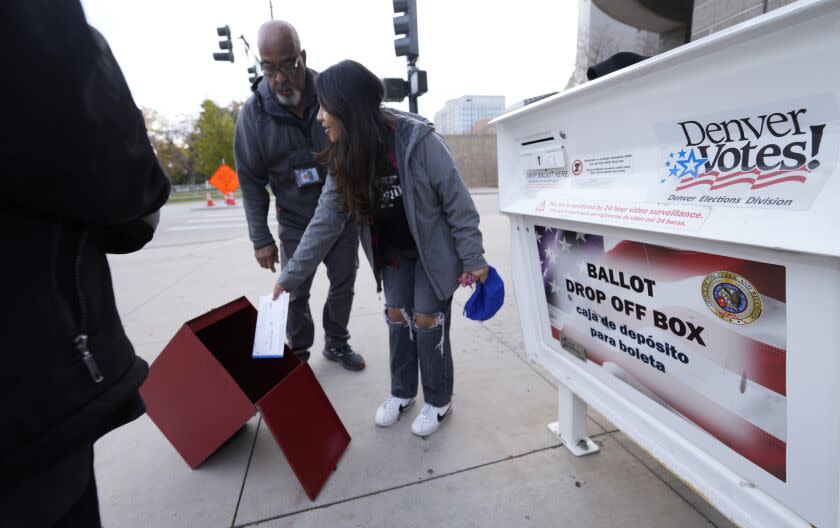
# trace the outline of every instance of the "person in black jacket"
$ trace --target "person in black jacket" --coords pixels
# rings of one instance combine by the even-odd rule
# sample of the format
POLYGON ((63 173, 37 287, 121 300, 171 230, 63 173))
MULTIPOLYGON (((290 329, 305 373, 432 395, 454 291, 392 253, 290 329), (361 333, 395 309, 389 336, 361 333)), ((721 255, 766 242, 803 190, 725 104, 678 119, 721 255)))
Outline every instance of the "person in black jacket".
POLYGON ((96 526, 100 525, 93 466, 93 444, 100 436, 142 415, 145 409, 138 392, 149 366, 137 356, 124 332, 115 304, 106 253, 135 251, 151 239, 155 223, 154 215, 168 199, 169 185, 151 146, 140 110, 136 107, 121 72, 104 39, 87 25, 79 0, 8 0, 0 5, 0 16, 15 51, 0 55, 4 117, 0 122, 0 157, 8 167, 0 186, 0 223, 3 227, 3 256, 0 260, 0 275, 4 280, 4 308, 0 323, 0 526, 96 526))

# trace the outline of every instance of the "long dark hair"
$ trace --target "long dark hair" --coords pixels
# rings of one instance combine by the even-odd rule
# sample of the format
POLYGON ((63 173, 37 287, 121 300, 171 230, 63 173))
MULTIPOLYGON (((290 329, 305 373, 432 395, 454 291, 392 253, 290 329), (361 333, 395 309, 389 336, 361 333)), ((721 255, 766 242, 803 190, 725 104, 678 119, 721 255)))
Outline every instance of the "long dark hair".
POLYGON ((341 125, 341 137, 337 143, 330 143, 327 148, 318 154, 318 160, 326 166, 336 183, 340 193, 340 204, 345 211, 371 217, 379 199, 376 183, 376 172, 377 162, 390 133, 389 117, 381 106, 384 95, 384 88, 380 79, 358 62, 346 60, 334 65, 321 72, 317 77, 316 86, 319 102, 325 111, 337 118, 341 125))

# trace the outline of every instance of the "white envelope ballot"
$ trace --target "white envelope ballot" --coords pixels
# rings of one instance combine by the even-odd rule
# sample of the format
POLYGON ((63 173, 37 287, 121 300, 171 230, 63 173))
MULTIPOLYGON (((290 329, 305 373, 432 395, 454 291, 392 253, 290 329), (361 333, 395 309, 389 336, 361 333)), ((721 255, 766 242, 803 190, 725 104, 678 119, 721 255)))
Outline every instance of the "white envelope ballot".
POLYGON ((284 353, 289 300, 289 294, 284 291, 275 302, 270 295, 260 297, 252 358, 282 358, 284 353))

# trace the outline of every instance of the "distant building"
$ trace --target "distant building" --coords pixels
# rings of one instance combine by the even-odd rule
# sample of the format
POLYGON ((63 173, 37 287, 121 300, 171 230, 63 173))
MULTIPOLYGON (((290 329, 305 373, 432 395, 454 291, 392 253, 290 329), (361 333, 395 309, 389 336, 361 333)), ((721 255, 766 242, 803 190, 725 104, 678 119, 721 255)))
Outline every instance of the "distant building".
POLYGON ((490 119, 502 114, 505 110, 505 96, 483 96, 467 95, 459 98, 447 101, 444 108, 435 114, 434 123, 437 131, 445 135, 457 135, 473 133, 474 126, 481 120, 490 119))

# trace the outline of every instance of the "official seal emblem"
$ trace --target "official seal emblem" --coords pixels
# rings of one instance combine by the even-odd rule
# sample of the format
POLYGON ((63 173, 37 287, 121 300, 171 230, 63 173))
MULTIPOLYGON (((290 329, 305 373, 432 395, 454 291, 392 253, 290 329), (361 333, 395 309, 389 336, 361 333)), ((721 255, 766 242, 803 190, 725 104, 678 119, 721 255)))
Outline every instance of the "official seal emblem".
POLYGON ((762 302, 760 294, 748 280, 738 274, 727 271, 718 271, 708 275, 703 281, 701 289, 704 301, 711 311, 720 318, 732 324, 745 325, 756 321, 762 313, 762 302))

